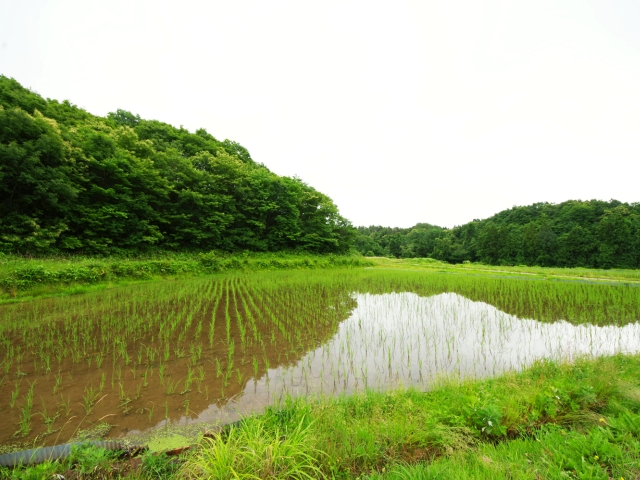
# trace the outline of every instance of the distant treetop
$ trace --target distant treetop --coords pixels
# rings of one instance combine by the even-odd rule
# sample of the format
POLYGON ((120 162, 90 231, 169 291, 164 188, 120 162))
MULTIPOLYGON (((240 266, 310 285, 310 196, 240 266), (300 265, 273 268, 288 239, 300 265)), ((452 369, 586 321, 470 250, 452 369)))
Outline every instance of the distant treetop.
POLYGON ((356 249, 366 255, 383 255, 408 258, 419 257, 430 257, 457 264, 464 261, 481 262, 496 265, 527 265, 602 268, 640 268, 640 203, 629 204, 614 200, 605 201, 597 200, 584 201, 570 200, 559 204, 541 203, 504 210, 485 220, 476 220, 452 229, 444 229, 426 224, 419 224, 409 229, 396 229, 381 227, 359 227, 355 243, 356 249))

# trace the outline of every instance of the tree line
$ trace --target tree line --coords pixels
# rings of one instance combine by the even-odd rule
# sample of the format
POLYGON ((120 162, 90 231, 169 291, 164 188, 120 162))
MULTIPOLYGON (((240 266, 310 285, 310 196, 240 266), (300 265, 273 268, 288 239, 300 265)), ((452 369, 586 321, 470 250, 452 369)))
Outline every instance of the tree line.
POLYGON ((355 246, 358 251, 367 256, 379 255, 401 258, 428 257, 453 263, 461 263, 465 261, 480 262, 495 265, 524 265, 601 268, 640 268, 640 203, 627 204, 616 200, 604 201, 597 200, 583 201, 570 200, 559 204, 543 203, 516 207, 500 212, 486 220, 476 220, 449 230, 426 224, 419 224, 412 228, 402 229, 371 226, 358 228, 355 246))
POLYGON ((95 116, 69 102, 46 99, 20 85, 17 81, 0 75, 0 252, 27 254, 75 253, 92 254, 142 252, 156 249, 206 251, 283 251, 300 250, 316 253, 347 253, 351 247, 366 256, 429 257, 453 263, 468 261, 492 264, 606 268, 640 268, 640 203, 627 204, 614 200, 567 201, 560 204, 541 203, 508 209, 484 220, 477 220, 449 229, 423 223, 407 229, 376 226, 353 228, 330 198, 296 178, 280 177, 252 159, 246 148, 230 140, 220 141, 201 128, 193 133, 156 120, 147 120, 121 109, 102 117, 95 116))
POLYGON ((201 128, 194 133, 156 120, 146 120, 125 110, 118 110, 103 117, 93 115, 69 102, 47 99, 23 87, 14 79, 0 75, 0 252, 28 254, 76 253, 97 254, 147 251, 151 249, 247 251, 301 250, 316 253, 346 253, 352 245, 355 232, 349 221, 342 217, 331 199, 299 179, 276 175, 252 159, 248 151, 238 143, 228 140, 220 141, 201 128))

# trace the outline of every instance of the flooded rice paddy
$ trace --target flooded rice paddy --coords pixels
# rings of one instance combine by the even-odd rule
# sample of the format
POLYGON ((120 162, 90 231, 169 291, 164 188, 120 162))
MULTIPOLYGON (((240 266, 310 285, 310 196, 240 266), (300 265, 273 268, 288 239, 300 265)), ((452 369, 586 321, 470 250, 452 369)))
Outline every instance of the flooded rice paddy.
POLYGON ((409 272, 320 271, 218 276, 113 289, 93 294, 49 299, 0 307, 0 443, 6 445, 19 442, 60 443, 98 426, 116 437, 161 426, 199 422, 226 422, 290 396, 351 393, 365 388, 384 389, 407 385, 426 389, 443 376, 459 378, 490 376, 525 366, 542 357, 568 361, 576 356, 639 352, 640 348, 640 288, 625 286, 483 278, 409 272))

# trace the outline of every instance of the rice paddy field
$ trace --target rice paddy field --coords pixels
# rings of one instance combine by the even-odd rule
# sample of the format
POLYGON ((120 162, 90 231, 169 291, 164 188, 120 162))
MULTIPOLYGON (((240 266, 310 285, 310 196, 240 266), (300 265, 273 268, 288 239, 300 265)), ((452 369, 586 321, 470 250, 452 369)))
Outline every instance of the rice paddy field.
POLYGON ((450 379, 487 378, 528 367, 543 358, 563 362, 579 358, 640 352, 640 288, 635 283, 570 280, 555 281, 515 277, 496 277, 447 272, 352 268, 348 269, 233 273, 170 280, 62 297, 46 298, 0 306, 0 443, 4 452, 32 445, 50 445, 93 436, 112 438, 133 437, 168 428, 194 426, 202 430, 211 425, 227 423, 297 397, 314 398, 411 387, 425 392, 450 379))

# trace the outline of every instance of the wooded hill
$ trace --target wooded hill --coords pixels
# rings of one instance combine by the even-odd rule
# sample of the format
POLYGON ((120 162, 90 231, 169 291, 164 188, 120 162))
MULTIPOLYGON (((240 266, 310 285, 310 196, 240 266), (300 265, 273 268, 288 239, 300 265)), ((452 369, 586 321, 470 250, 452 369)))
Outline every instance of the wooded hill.
POLYGON ((142 252, 151 249, 221 250, 231 252, 240 250, 261 251, 301 250, 317 253, 341 253, 349 251, 355 231, 348 221, 341 216, 331 199, 298 179, 278 176, 253 160, 245 148, 233 141, 219 141, 202 128, 194 133, 154 120, 146 120, 120 109, 105 118, 93 115, 69 102, 46 99, 20 85, 16 80, 0 75, 0 253, 46 254, 63 252, 98 253, 142 252))
POLYGON ((194 133, 154 120, 146 120, 121 109, 100 118, 66 101, 49 100, 21 86, 17 81, 0 75, 0 252, 30 254, 75 253, 91 254, 136 253, 156 249, 206 251, 267 251, 302 250, 317 253, 347 253, 352 245, 362 254, 402 257, 429 257, 453 263, 468 261, 493 264, 612 268, 640 268, 640 203, 628 204, 617 201, 569 201, 558 204, 540 203, 506 210, 484 220, 476 220, 450 230, 424 223, 408 229, 359 226, 357 235, 349 222, 343 218, 330 198, 295 178, 278 176, 253 160, 247 150, 234 141, 219 141, 202 128, 194 133))
POLYGON ((396 229, 380 227, 359 227, 355 245, 360 252, 366 255, 386 255, 400 258, 429 257, 453 263, 460 263, 464 261, 479 262, 495 265, 526 265, 603 268, 640 268, 640 203, 627 204, 615 200, 607 201, 592 200, 588 201, 567 201, 559 204, 537 203, 529 206, 513 207, 484 220, 476 220, 452 229, 445 229, 422 223, 408 229, 396 229))

